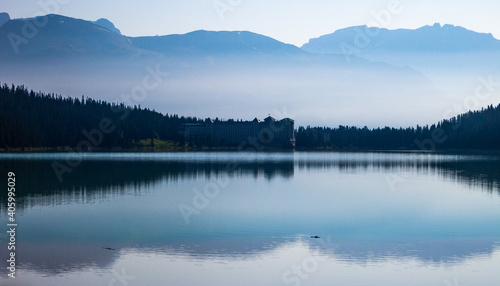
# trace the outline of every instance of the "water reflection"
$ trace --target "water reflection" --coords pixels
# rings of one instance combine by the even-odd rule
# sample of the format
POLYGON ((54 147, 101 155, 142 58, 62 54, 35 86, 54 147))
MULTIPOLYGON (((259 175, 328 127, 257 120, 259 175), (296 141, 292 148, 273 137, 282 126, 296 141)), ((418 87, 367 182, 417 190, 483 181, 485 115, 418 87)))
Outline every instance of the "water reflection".
MULTIPOLYGON (((234 261, 254 260, 278 251, 294 251, 296 243, 328 259, 362 265, 379 261, 412 259, 430 265, 452 265, 491 256, 498 250, 500 240, 499 181, 500 160, 494 156, 478 156, 360 153, 288 153, 270 154, 198 153, 194 154, 134 154, 126 155, 100 154, 86 156, 81 164, 59 182, 51 167, 53 160, 65 160, 64 155, 43 155, 26 158, 20 154, 0 157, 1 171, 13 171, 18 174, 17 193, 21 232, 18 255, 22 269, 52 276, 61 274, 110 269, 119 261, 138 253, 145 257, 163 255, 167 259, 181 259, 185 262, 204 263, 220 259, 234 261), (194 189, 203 190, 205 183, 218 178, 229 179, 230 184, 186 223, 178 208, 180 204, 191 204, 195 196, 194 189), (405 174, 402 192, 391 192, 386 180, 387 175, 405 174), (320 235, 318 240, 309 235, 320 235)), ((3 192, 0 216, 5 222, 5 196, 3 192)), ((0 248, 1 258, 7 255, 6 248, 0 248)), ((0 263, 2 276, 7 272, 0 263)))
MULTIPOLYGON (((53 160, 42 157, 41 159, 35 160, 14 159, 0 160, 1 169, 12 171, 19 175, 17 196, 20 200, 17 208, 32 207, 39 205, 57 205, 66 202, 78 202, 87 203, 101 200, 107 197, 142 193, 162 181, 174 182, 204 178, 208 180, 212 177, 218 177, 223 174, 232 178, 237 177, 249 176, 256 179, 260 177, 271 180, 277 176, 287 178, 293 176, 294 168, 293 161, 265 162, 205 161, 197 162, 187 160, 183 161, 173 160, 137 160, 133 157, 107 160, 96 160, 96 158, 89 158, 84 160, 70 173, 65 173, 62 182, 58 179, 52 167, 53 160)), ((1 205, 1 210, 5 210, 7 193, 2 192, 0 201, 1 205)))
MULTIPOLYGON (((17 208, 30 207, 38 205, 56 205, 66 202, 91 202, 111 196, 118 196, 128 194, 141 194, 159 182, 166 181, 192 180, 202 177, 208 179, 225 175, 232 177, 251 177, 255 179, 262 177, 268 180, 293 177, 295 168, 300 171, 336 171, 344 173, 361 172, 417 172, 421 174, 439 174, 444 180, 460 182, 473 188, 500 193, 500 156, 470 156, 448 155, 366 153, 327 153, 299 154, 286 153, 270 156, 263 156, 259 154, 204 153, 200 156, 181 154, 174 156, 143 154, 118 155, 108 154, 84 156, 82 162, 70 173, 65 173, 60 183, 52 167, 53 161, 65 161, 68 155, 61 154, 17 155, 0 155, 0 169, 13 171, 19 174, 30 174, 19 180, 17 197, 21 199, 17 208)), ((5 210, 6 193, 2 192, 0 199, 0 212, 5 210)))

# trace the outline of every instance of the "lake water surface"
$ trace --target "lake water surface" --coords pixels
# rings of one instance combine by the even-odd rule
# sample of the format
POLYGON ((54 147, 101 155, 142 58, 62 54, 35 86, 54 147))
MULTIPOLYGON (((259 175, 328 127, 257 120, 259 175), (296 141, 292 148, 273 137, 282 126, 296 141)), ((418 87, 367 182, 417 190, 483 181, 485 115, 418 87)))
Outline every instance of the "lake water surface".
POLYGON ((0 197, 0 220, 3 231, 0 235, 0 285, 218 285, 395 285, 492 286, 500 284, 500 156, 448 155, 409 153, 215 153, 40 154, 0 154, 0 171, 6 186, 7 171, 16 173, 17 230, 16 235, 17 279, 7 278, 8 238, 5 231, 8 220, 6 191, 0 197), (70 166, 71 172, 64 173, 59 180, 52 166, 55 162, 70 166))

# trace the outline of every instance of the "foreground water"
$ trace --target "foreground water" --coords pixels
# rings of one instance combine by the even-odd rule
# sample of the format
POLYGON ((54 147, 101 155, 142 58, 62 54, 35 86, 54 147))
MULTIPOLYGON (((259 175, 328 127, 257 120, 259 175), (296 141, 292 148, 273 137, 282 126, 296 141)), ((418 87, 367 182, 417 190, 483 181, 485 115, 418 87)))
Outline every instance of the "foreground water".
MULTIPOLYGON (((407 153, 297 153, 180 153, 158 154, 90 154, 82 156, 63 154, 0 154, 0 168, 5 185, 7 172, 16 173, 17 230, 16 235, 16 279, 7 278, 8 238, 4 230, 0 235, 0 285, 338 285, 483 285, 500 285, 500 157, 494 156, 446 155, 407 153), (54 161, 68 167, 59 179, 53 169, 54 161)), ((7 193, 1 195, 0 220, 3 230, 8 222, 7 193)))

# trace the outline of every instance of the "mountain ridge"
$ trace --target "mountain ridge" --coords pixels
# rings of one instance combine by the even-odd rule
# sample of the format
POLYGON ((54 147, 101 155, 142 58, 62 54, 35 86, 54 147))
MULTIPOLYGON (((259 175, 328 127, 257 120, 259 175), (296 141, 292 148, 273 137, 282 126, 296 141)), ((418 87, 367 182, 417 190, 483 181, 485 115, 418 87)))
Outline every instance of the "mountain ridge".
POLYGON ((114 30, 114 25, 106 19, 101 19, 95 22, 53 14, 25 19, 13 19, 0 28, 0 55, 7 59, 18 58, 24 56, 40 57, 45 55, 62 57, 66 55, 80 56, 85 55, 96 55, 100 53, 106 56, 126 55, 130 56, 144 54, 167 54, 177 55, 184 53, 192 55, 207 53, 208 54, 225 54, 244 53, 257 55, 262 54, 305 54, 302 50, 295 46, 283 43, 272 38, 262 35, 246 31, 211 31, 199 30, 184 34, 179 34, 160 36, 128 37, 121 34, 118 29, 114 30), (35 31, 33 36, 26 36, 26 26, 35 31), (46 23, 41 27, 37 27, 39 23, 46 23))
POLYGON ((0 12, 0 27, 4 25, 6 23, 11 20, 10 15, 8 13, 4 12, 0 12))
POLYGON ((132 44, 137 47, 162 53, 173 52, 177 52, 198 53, 203 51, 215 54, 243 52, 252 53, 272 53, 281 52, 289 54, 302 54, 304 52, 294 45, 286 44, 267 36, 247 31, 217 31, 198 30, 183 34, 177 34, 158 36, 131 37, 132 44))
POLYGON ((0 77, 3 82, 21 83, 40 89, 50 89, 63 94, 84 94, 111 101, 142 91, 133 97, 145 100, 140 104, 166 112, 172 111, 206 117, 212 115, 231 117, 236 107, 241 116, 253 117, 265 110, 270 111, 284 106, 301 114, 298 120, 321 122, 346 122, 352 125, 359 121, 359 110, 352 107, 361 105, 365 115, 364 119, 383 125, 391 122, 395 118, 406 125, 424 121, 422 114, 427 114, 425 120, 437 119, 449 104, 449 98, 461 99, 462 94, 451 95, 448 99, 442 95, 429 76, 412 66, 383 60, 379 61, 360 55, 352 55, 348 62, 342 54, 315 54, 266 36, 246 31, 211 31, 199 30, 184 34, 149 37, 129 37, 118 34, 89 21, 52 14, 41 18, 12 20, 0 28, 0 77), (17 43, 18 53, 15 52, 9 38, 10 32, 26 38, 17 43), (23 28, 27 25, 35 26, 36 30, 31 37, 24 37, 23 28), (42 27, 37 28, 36 23, 47 23, 42 27), (151 77, 159 82, 151 84, 151 77), (409 100, 416 104, 408 105, 409 100))
POLYGON ((67 56, 98 55, 114 56, 133 53, 129 43, 126 38, 98 25, 94 24, 93 22, 54 14, 26 19, 13 19, 0 28, 0 46, 0 56, 11 60, 50 57, 59 58, 67 56))
MULTIPOLYGON (((53 27, 41 27, 38 32, 53 38, 58 35, 51 35, 45 30, 55 29, 59 33, 65 25, 53 25, 59 23, 67 22, 75 29, 72 34, 77 34, 77 38, 86 39, 79 42, 80 45, 88 44, 86 48, 92 51, 91 45, 95 45, 95 50, 105 42, 108 46, 102 48, 101 52, 119 54, 129 50, 139 54, 146 51, 164 54, 178 54, 182 53, 195 54, 203 53, 216 54, 234 53, 273 54, 342 54, 346 52, 339 45, 345 44, 364 53, 375 52, 456 52, 479 51, 500 51, 500 40, 494 38, 492 34, 474 32, 465 28, 448 24, 442 25, 438 24, 423 26, 416 29, 397 29, 391 30, 383 28, 369 27, 365 25, 349 27, 337 30, 335 32, 311 39, 305 44, 300 47, 282 42, 271 37, 247 31, 216 31, 198 30, 183 34, 173 34, 157 36, 126 37, 109 20, 102 18, 94 22, 55 14, 23 19, 12 19, 2 26, 0 21, 0 49, 3 41, 5 49, 5 42, 9 33, 23 36, 22 23, 37 21, 46 22, 53 27), (103 28, 121 37, 111 36, 107 39, 94 31, 93 36, 101 39, 97 42, 93 41, 82 32, 82 26, 86 25, 88 30, 91 24, 103 28)), ((71 42, 62 44, 75 47, 76 41, 71 42)), ((71 37, 71 31, 66 31, 65 37, 71 37)))
POLYGON ((436 22, 434 25, 428 25, 415 29, 396 29, 390 30, 385 28, 369 27, 365 25, 361 26, 355 26, 337 30, 335 32, 311 39, 300 48, 307 52, 324 54, 333 53, 339 54, 343 53, 341 45, 350 45, 365 52, 385 51, 418 52, 451 52, 486 51, 491 50, 500 51, 500 40, 494 38, 491 33, 479 33, 462 27, 449 24, 442 25, 436 22))
POLYGON ((115 27, 115 26, 112 22, 107 19, 103 18, 101 18, 96 21, 92 22, 95 24, 107 29, 120 35, 122 35, 119 29, 115 27))

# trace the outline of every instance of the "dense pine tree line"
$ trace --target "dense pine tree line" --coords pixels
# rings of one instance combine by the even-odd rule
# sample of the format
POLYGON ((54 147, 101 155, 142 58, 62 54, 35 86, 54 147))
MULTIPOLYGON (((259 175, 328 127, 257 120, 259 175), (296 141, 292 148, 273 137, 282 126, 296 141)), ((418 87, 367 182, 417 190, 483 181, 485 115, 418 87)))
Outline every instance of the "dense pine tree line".
POLYGON ((69 146, 74 148, 83 140, 88 140, 83 131, 91 132, 98 129, 104 118, 113 131, 102 136, 102 142, 94 147, 107 148, 116 147, 129 148, 142 139, 179 140, 178 129, 180 124, 198 122, 198 118, 180 117, 176 115, 163 115, 153 110, 145 109, 136 106, 132 107, 89 98, 66 98, 59 95, 30 91, 23 86, 9 86, 5 83, 0 89, 0 148, 45 147, 62 147, 69 146))
MULTIPOLYGON (((66 98, 59 95, 30 91, 24 87, 4 84, 0 89, 0 149, 11 148, 65 147, 66 146, 75 147, 83 140, 89 140, 85 133, 100 128, 104 118, 114 130, 106 134, 96 147, 105 148, 128 148, 136 146, 138 141, 152 138, 180 142, 184 139, 178 135, 179 126, 185 123, 194 123, 203 121, 195 117, 180 117, 176 115, 163 115, 153 110, 143 109, 138 106, 132 107, 89 98, 66 98)), ((465 113, 431 126, 402 128, 377 128, 373 129, 343 126, 337 128, 321 127, 299 127, 296 133, 296 148, 368 149, 407 149, 422 150, 445 149, 500 149, 500 104, 496 108, 491 105, 485 109, 465 113)))
POLYGON ((445 120, 431 126, 402 128, 392 128, 388 127, 371 129, 343 126, 337 128, 319 127, 299 127, 296 136, 296 147, 315 148, 354 149, 401 149, 424 150, 449 149, 500 149, 500 105, 495 107, 491 105, 480 111, 473 111, 445 120))

